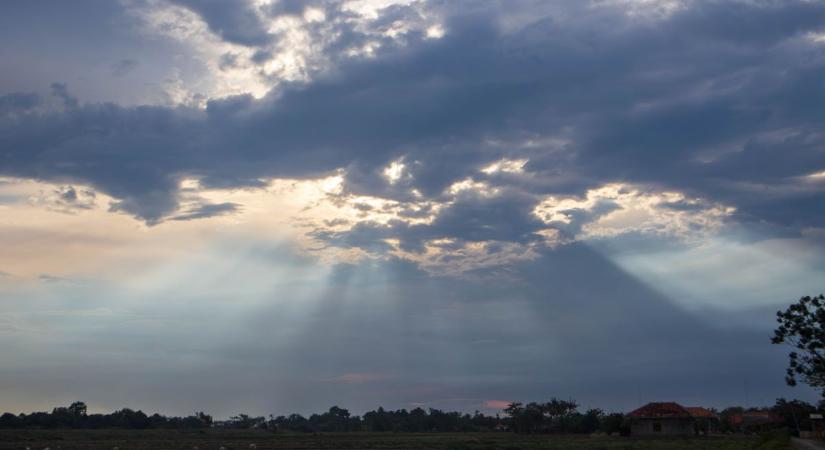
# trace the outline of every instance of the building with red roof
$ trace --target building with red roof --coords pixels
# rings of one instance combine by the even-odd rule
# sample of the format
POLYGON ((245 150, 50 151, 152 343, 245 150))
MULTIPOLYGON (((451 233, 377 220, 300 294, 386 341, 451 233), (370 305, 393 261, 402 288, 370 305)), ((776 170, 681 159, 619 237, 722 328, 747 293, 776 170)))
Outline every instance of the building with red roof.
POLYGON ((719 432, 721 428, 721 421, 720 416, 713 411, 700 407, 684 407, 695 419, 697 433, 706 435, 719 432))
POLYGON ((707 409, 699 407, 685 407, 675 402, 652 402, 628 413, 627 417, 630 423, 631 434, 636 436, 655 435, 693 435, 699 433, 706 434, 718 431, 719 417, 715 413, 707 409))

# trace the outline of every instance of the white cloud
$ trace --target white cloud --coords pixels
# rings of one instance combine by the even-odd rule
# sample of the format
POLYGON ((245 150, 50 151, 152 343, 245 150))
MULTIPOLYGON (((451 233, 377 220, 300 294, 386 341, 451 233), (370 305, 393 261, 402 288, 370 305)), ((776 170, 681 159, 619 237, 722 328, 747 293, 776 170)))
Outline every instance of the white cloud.
POLYGON ((209 30, 208 25, 195 13, 185 8, 160 0, 151 0, 128 4, 128 10, 140 23, 140 31, 148 36, 169 39, 183 46, 188 51, 177 58, 178 66, 170 67, 165 88, 171 104, 191 104, 194 99, 199 99, 198 104, 203 105, 206 98, 222 97, 231 95, 250 94, 259 98, 268 92, 273 86, 271 82, 260 76, 258 68, 248 62, 255 50, 241 45, 226 42, 209 30), (237 55, 237 64, 229 66, 220 64, 224 55, 237 55))
POLYGON ((446 192, 451 195, 455 196, 465 192, 471 192, 486 197, 491 197, 500 194, 500 189, 485 182, 476 181, 471 178, 467 178, 460 181, 454 182, 447 188, 446 192))
POLYGON ((397 161, 394 161, 387 166, 384 170, 383 173, 386 178, 390 184, 394 184, 400 180, 404 174, 405 168, 405 164, 401 160, 397 161))
MULTIPOLYGON (((503 268, 519 261, 533 260, 539 257, 536 245, 497 241, 469 242, 459 243, 452 239, 436 239, 425 242, 423 252, 412 252, 403 250, 397 245, 397 241, 390 241, 394 246, 391 254, 400 258, 415 262, 425 271, 435 276, 462 276, 473 270, 503 268)), ((505 269, 498 276, 506 278, 507 274, 505 269)))
POLYGON ((488 174, 492 174, 500 172, 511 173, 523 173, 525 164, 529 161, 526 159, 502 159, 487 166, 481 169, 481 172, 488 174))
POLYGON ((679 192, 647 192, 636 186, 616 183, 589 190, 584 198, 549 196, 535 208, 534 213, 547 224, 556 226, 574 233, 569 237, 582 240, 613 237, 632 232, 652 235, 667 236, 687 240, 700 239, 721 229, 726 218, 733 214, 734 208, 696 198, 690 198, 679 192))

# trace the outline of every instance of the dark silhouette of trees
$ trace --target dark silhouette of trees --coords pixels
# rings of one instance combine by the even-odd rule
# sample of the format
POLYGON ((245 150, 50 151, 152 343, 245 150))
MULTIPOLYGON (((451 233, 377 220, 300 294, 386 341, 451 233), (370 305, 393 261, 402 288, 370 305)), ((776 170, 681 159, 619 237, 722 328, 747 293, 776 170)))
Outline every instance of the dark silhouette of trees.
POLYGON ((562 400, 553 397, 550 401, 543 403, 532 402, 525 405, 517 402, 509 404, 504 410, 508 417, 509 428, 518 433, 591 433, 601 430, 608 433, 619 432, 623 422, 623 414, 614 414, 606 415, 601 409, 591 409, 583 414, 578 411, 578 404, 572 400, 562 400))
POLYGON ((799 380, 817 389, 825 389, 825 296, 820 295, 815 297, 802 297, 798 302, 791 305, 784 311, 777 311, 777 321, 780 325, 776 328, 772 340, 773 344, 787 344, 797 349, 789 354, 789 365, 786 371, 786 381, 788 385, 795 386, 799 380))
POLYGON ((202 412, 186 417, 168 417, 157 414, 148 417, 144 412, 125 408, 109 414, 88 414, 86 404, 82 402, 74 402, 69 407, 54 407, 51 413, 43 412, 16 415, 11 413, 0 414, 0 429, 19 428, 86 428, 90 429, 113 428, 143 429, 150 428, 206 428, 212 424, 212 417, 202 412))
MULTIPOLYGON (((243 413, 232 417, 226 422, 221 425, 226 428, 247 429, 264 427, 266 423, 266 419, 263 416, 255 417, 243 413)), ((211 423, 211 417, 207 416, 209 419, 209 423, 211 423)), ((203 414, 202 412, 197 414, 203 414)))
MULTIPOLYGON (((608 413, 596 408, 580 413, 576 401, 553 398, 546 402, 511 403, 504 410, 504 415, 486 415, 476 410, 473 414, 421 408, 390 410, 379 407, 360 416, 352 414, 346 409, 334 405, 325 412, 307 417, 297 414, 265 418, 241 413, 224 421, 216 421, 208 414, 199 412, 183 417, 166 416, 157 414, 148 415, 142 411, 125 408, 106 414, 89 414, 84 403, 76 402, 67 407, 56 407, 50 412, 38 412, 17 415, 10 413, 0 414, 0 429, 25 428, 51 429, 58 428, 101 429, 115 428, 134 429, 200 429, 214 427, 240 429, 260 428, 269 430, 308 433, 333 432, 451 432, 485 432, 508 431, 522 433, 589 434, 597 432, 626 435, 630 430, 623 413, 608 413)), ((771 423, 759 427, 786 427, 793 430, 811 429, 810 414, 819 409, 803 401, 779 399, 773 407, 747 410, 740 407, 727 408, 721 412, 722 431, 740 432, 749 430, 741 421, 743 413, 754 411, 771 413, 771 423)))

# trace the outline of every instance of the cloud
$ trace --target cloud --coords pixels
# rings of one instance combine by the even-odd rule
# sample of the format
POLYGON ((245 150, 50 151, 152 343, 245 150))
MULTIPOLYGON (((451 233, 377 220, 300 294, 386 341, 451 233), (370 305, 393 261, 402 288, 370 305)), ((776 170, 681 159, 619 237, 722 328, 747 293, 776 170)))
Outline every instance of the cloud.
POLYGON ((39 206, 43 206, 50 210, 65 213, 73 214, 79 211, 90 210, 96 206, 96 195, 94 191, 87 189, 67 185, 57 187, 46 192, 42 191, 36 196, 30 199, 32 203, 39 206))
POLYGON ((48 274, 42 274, 37 278, 41 281, 49 283, 53 283, 62 282, 66 281, 66 279, 62 277, 52 275, 48 274))
POLYGON ((225 203, 211 204, 202 204, 188 209, 180 214, 174 216, 169 220, 181 221, 185 221, 227 215, 235 213, 241 210, 241 205, 230 202, 223 202, 225 203))
POLYGON ((499 400, 487 400, 481 405, 485 408, 497 410, 502 410, 508 407, 511 401, 499 400))
POLYGON ((201 16, 213 32, 230 42, 250 46, 265 45, 271 38, 261 17, 256 11, 252 1, 248 0, 210 0, 204 1, 182 0, 173 0, 178 4, 192 10, 201 16))
POLYGON ((659 235, 683 239, 693 239, 714 233, 723 227, 726 220, 735 213, 735 209, 700 199, 688 198, 678 192, 664 192, 648 193, 637 187, 618 184, 612 184, 588 191, 584 199, 548 197, 536 206, 534 213, 550 226, 563 232, 569 239, 586 239, 611 237, 629 233, 638 233, 650 235, 659 235))
POLYGON ((51 95, 61 100, 65 108, 69 109, 73 109, 78 107, 78 100, 73 96, 69 94, 67 86, 65 83, 52 83, 50 87, 51 87, 51 95))
MULTIPOLYGON (((651 17, 626 14, 620 5, 567 2, 551 6, 523 2, 507 11, 491 6, 421 4, 380 10, 375 20, 323 4, 328 21, 343 21, 355 14, 361 22, 348 24, 354 35, 320 50, 326 56, 382 32, 380 49, 368 56, 329 59, 331 66, 298 83, 281 83, 262 99, 248 94, 208 100, 205 107, 125 107, 112 104, 79 103, 61 83, 52 88, 64 107, 36 114, 22 103, 0 122, 3 175, 85 183, 115 199, 111 210, 128 213, 150 224, 186 215, 180 184, 184 178, 198 178, 207 186, 240 187, 276 178, 318 178, 343 170, 343 195, 367 196, 395 203, 400 215, 422 214, 432 218, 426 223, 363 221, 349 231, 320 228, 316 236, 337 245, 392 248, 382 240, 397 239, 403 249, 422 251, 427 241, 445 238, 468 242, 500 241, 525 245, 540 239, 549 227, 533 213, 551 198, 581 198, 615 182, 644 191, 627 201, 644 202, 670 193, 708 205, 692 213, 662 204, 644 227, 704 227, 708 213, 744 223, 770 223, 778 229, 825 226, 825 218, 815 206, 825 194, 825 187, 799 178, 825 169, 818 102, 823 46, 805 36, 818 30, 825 8, 819 3, 797 1, 780 3, 690 2, 651 17), (418 16, 438 19, 447 32, 433 40, 413 27, 393 35, 392 27, 418 16), (510 14, 517 10, 535 18, 525 22, 510 14), (422 209, 421 204, 442 205, 438 211, 422 209), (735 213, 715 213, 713 208, 728 208, 735 213)), ((254 19, 279 14, 247 5, 190 5, 226 43, 267 47, 254 19), (228 6, 237 6, 231 16, 218 13, 228 6)), ((627 214, 634 209, 603 197, 598 204, 567 212, 578 216, 560 230, 575 236, 588 223, 627 214)), ((301 27, 320 26, 304 17, 301 27)))
POLYGON ((136 60, 126 58, 128 59, 122 59, 116 62, 112 66, 112 74, 117 77, 121 77, 127 75, 139 66, 139 62, 136 60))
POLYGON ((13 113, 25 113, 32 110, 40 104, 41 100, 40 96, 35 93, 14 93, 0 96, 0 116, 13 113))

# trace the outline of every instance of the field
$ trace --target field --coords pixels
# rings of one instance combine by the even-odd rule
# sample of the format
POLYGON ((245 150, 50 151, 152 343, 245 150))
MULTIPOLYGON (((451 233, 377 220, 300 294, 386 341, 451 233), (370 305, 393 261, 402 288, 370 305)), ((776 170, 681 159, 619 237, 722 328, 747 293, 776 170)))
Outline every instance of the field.
POLYGON ((622 437, 516 435, 508 433, 415 434, 387 433, 303 434, 274 433, 256 430, 204 430, 200 431, 150 430, 0 430, 0 449, 65 450, 111 450, 116 446, 119 450, 148 449, 189 450, 196 447, 200 450, 217 450, 221 447, 231 450, 249 449, 251 443, 258 449, 417 449, 452 450, 580 449, 705 449, 709 450, 780 449, 790 448, 784 439, 769 440, 754 436, 725 436, 705 438, 664 438, 638 439, 622 437))

